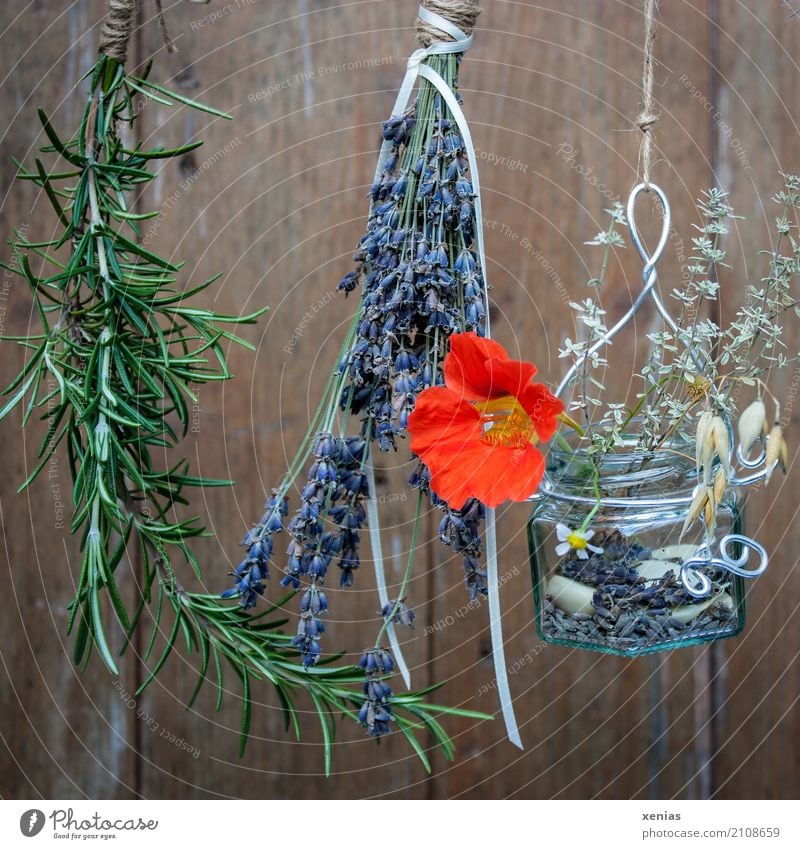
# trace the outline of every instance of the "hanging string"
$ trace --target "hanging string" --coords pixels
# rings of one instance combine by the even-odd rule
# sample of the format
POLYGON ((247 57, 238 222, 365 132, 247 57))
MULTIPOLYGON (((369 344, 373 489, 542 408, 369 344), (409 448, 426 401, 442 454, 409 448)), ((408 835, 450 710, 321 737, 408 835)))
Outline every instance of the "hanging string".
POLYGON ((177 48, 173 42, 168 29, 162 6, 162 0, 155 0, 160 32, 164 43, 168 52, 173 53, 177 52, 177 48))
POLYGON ((637 118, 637 125, 642 134, 640 150, 640 159, 642 171, 642 181, 649 190, 652 155, 653 136, 652 129, 660 117, 660 113, 656 111, 653 92, 654 84, 654 58, 653 51, 656 34, 656 17, 658 9, 658 0, 644 0, 645 36, 644 34, 642 90, 643 94, 641 111, 637 118))

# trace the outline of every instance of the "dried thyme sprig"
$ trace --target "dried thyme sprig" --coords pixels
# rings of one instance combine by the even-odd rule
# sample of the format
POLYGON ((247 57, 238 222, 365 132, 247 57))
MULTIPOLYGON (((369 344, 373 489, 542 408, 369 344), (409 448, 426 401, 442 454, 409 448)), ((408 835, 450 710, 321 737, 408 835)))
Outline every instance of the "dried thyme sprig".
MULTIPOLYGON (((735 216, 725 193, 715 187, 703 193, 697 204, 702 219, 692 240, 693 251, 684 284, 671 290, 671 298, 680 304, 676 331, 666 328, 649 334, 651 354, 638 374, 645 386, 632 406, 610 403, 582 389, 573 405, 586 411, 603 407, 602 416, 587 429, 591 443, 587 448, 597 471, 604 455, 614 450, 633 421, 638 422, 641 463, 669 444, 671 437, 682 431, 691 438, 693 420, 713 422, 717 438, 707 441, 697 427, 698 470, 702 470, 706 489, 697 498, 707 497, 714 506, 720 500, 732 472, 728 463, 729 443, 725 419, 735 414, 740 386, 754 386, 758 398, 748 407, 742 444, 745 453, 769 432, 767 461, 770 471, 785 459, 787 450, 780 421, 780 404, 766 384, 772 373, 800 359, 800 355, 785 353, 784 330, 785 314, 792 309, 800 316, 800 295, 795 287, 800 276, 800 247, 795 237, 800 206, 800 176, 783 174, 784 188, 772 198, 781 210, 775 221, 775 244, 763 254, 769 257, 768 274, 756 285, 747 285, 744 302, 728 327, 720 328, 712 319, 701 316, 704 304, 717 298, 719 270, 725 265, 724 239, 735 216), (765 394, 775 401, 775 423, 771 430, 761 413, 765 394), (712 494, 712 462, 716 456, 719 463, 712 494)), ((560 355, 579 358, 593 340, 604 335, 599 306, 593 297, 573 306, 589 329, 588 343, 566 343, 560 355)), ((588 381, 602 392, 605 388, 589 374, 588 381)), ((602 232, 594 244, 605 244, 609 236, 602 232)), ((576 378, 585 387, 588 379, 579 372, 576 378)), ((708 532, 713 527, 713 510, 709 510, 708 532)))
POLYGON ((745 303, 739 308, 735 319, 724 334, 720 360, 721 365, 733 365, 732 374, 738 377, 754 377, 769 374, 773 368, 783 368, 797 358, 783 355, 783 315, 792 308, 800 316, 800 294, 792 291, 792 282, 800 276, 800 246, 792 233, 797 230, 800 204, 800 176, 784 174, 784 188, 773 196, 772 201, 780 207, 780 214, 774 221, 776 236, 774 247, 761 253, 769 257, 768 273, 761 281, 761 287, 751 285, 747 286, 745 303))
POLYGON ((616 201, 611 208, 604 210, 609 219, 607 228, 585 243, 589 246, 599 246, 603 249, 598 274, 587 282, 592 292, 581 302, 570 302, 569 306, 576 312, 579 322, 585 328, 582 339, 574 341, 567 336, 559 353, 559 357, 571 360, 579 365, 575 380, 578 387, 578 394, 571 402, 570 409, 581 411, 591 454, 603 454, 616 444, 623 422, 622 409, 624 405, 612 403, 606 406, 599 421, 599 429, 594 428, 593 411, 601 408, 604 404, 598 394, 605 391, 605 386, 598 375, 607 367, 607 360, 602 349, 589 353, 590 349, 606 334, 605 311, 600 306, 600 292, 604 283, 612 250, 626 246, 619 228, 626 226, 624 207, 616 201))

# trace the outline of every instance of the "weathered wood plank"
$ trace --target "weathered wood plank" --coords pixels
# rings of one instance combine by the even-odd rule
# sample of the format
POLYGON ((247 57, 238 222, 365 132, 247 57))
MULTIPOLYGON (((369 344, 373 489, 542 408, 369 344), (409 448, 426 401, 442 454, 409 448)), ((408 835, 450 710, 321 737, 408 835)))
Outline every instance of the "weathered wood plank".
MULTIPOLYGON (((770 382, 779 398, 784 400, 781 416, 792 448, 791 473, 786 479, 778 473, 767 488, 754 494, 748 505, 747 528, 769 548, 772 557, 768 572, 754 583, 749 594, 749 625, 743 638, 726 646, 717 675, 724 689, 717 732, 717 756, 714 762, 714 795, 724 798, 793 798, 800 759, 796 743, 800 728, 798 697, 800 690, 800 639, 794 626, 798 608, 798 543, 800 539, 796 496, 797 394, 800 372, 792 365, 770 382)), ((714 163, 720 183, 729 191, 735 210, 746 218, 731 236, 730 247, 735 271, 722 280, 726 313, 732 313, 745 281, 755 283, 768 273, 764 257, 758 254, 774 241, 774 221, 781 209, 770 198, 781 186, 780 171, 797 173, 800 168, 800 94, 796 58, 800 44, 800 20, 790 14, 797 4, 719 3, 719 85, 716 97, 721 117, 714 163)), ((800 351, 800 330, 796 317, 790 314, 784 339, 789 357, 800 351)))

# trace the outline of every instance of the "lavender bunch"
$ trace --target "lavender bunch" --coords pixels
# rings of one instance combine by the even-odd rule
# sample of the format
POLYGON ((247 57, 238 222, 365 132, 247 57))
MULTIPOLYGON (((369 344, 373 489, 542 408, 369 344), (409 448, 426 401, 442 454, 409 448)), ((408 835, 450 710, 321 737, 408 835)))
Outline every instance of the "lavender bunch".
MULTIPOLYGON (((301 592, 299 625, 292 644, 307 669, 319 661, 328 602, 323 590, 332 562, 338 562, 340 586, 351 587, 359 564, 360 533, 367 523, 368 478, 365 469, 373 451, 397 451, 419 391, 443 382, 442 363, 450 334, 470 330, 483 334, 485 325, 485 283, 474 247, 476 227, 475 199, 463 140, 443 100, 428 82, 423 80, 416 102, 404 115, 392 117, 383 124, 383 136, 392 146, 370 191, 371 204, 366 230, 353 257, 357 267, 346 274, 337 287, 347 295, 360 288, 361 302, 304 443, 279 487, 273 492, 261 521, 245 536, 246 556, 234 571, 235 585, 222 595, 238 598, 241 608, 250 609, 264 592, 276 534, 286 531, 289 538, 282 586, 301 592), (306 477, 298 508, 285 527, 287 496, 305 467, 306 477)), ((390 623, 413 626, 414 612, 405 602, 405 591, 410 579, 423 492, 446 514, 439 536, 465 557, 466 582, 472 596, 486 591, 485 572, 480 568, 482 507, 477 501, 456 512, 430 492, 428 473, 421 465, 410 482, 421 491, 408 566, 396 599, 381 609, 382 623, 374 646, 361 656, 364 702, 357 719, 373 737, 389 733, 394 722, 407 737, 412 728, 392 709, 408 697, 394 696, 386 680, 396 668, 390 651, 380 643, 390 623)), ((455 91, 459 56, 434 56, 429 61, 455 91)), ((436 735, 441 746, 450 745, 436 735)))
MULTIPOLYGON (((358 266, 344 277, 338 288, 346 294, 361 285, 362 301, 355 342, 341 362, 340 371, 347 381, 341 396, 342 409, 360 416, 363 434, 373 436, 382 452, 397 448, 397 437, 403 435, 418 392, 443 380, 440 366, 450 334, 471 330, 483 335, 485 327, 485 283, 473 247, 476 223, 473 191, 463 141, 440 95, 425 82, 416 103, 404 116, 391 118, 383 124, 383 138, 392 142, 391 151, 370 191, 373 202, 366 231, 353 257, 358 266)), ((456 90, 458 57, 439 57, 437 69, 456 90)))
MULTIPOLYGON (((362 416, 362 432, 371 425, 381 450, 396 448, 396 438, 403 435, 418 392, 443 381, 441 365, 449 335, 471 330, 483 335, 485 328, 485 281, 474 248, 476 222, 473 190, 462 138, 439 94, 424 86, 414 107, 406 115, 383 122, 383 138, 392 142, 391 152, 370 191, 373 203, 367 229, 354 256, 358 268, 347 274, 338 287, 347 294, 361 282, 363 295, 356 342, 339 367, 348 380, 341 404, 362 416)), ((486 591, 485 574, 480 567, 482 507, 475 501, 459 512, 451 509, 430 491, 428 472, 421 463, 409 482, 431 496, 431 502, 446 512, 440 530, 440 539, 464 556, 465 581, 472 598, 486 591)), ((441 58, 438 69, 456 91, 459 57, 441 58)))

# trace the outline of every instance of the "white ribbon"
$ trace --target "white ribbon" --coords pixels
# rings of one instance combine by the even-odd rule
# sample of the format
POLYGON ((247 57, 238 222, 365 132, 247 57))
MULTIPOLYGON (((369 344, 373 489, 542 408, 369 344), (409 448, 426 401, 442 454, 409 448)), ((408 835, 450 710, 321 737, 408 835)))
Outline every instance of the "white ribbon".
MULTIPOLYGON (((424 62, 429 56, 464 52, 471 46, 472 38, 447 19, 420 6, 417 17, 451 36, 454 41, 433 43, 427 47, 416 50, 408 59, 406 73, 391 113, 393 117, 402 117, 405 113, 417 78, 422 77, 431 83, 444 100, 461 135, 467 155, 473 189, 479 265, 483 275, 485 306, 485 336, 490 337, 489 296, 483 232, 479 176, 474 145, 468 123, 454 93, 441 76, 424 62)), ((495 510, 486 509, 486 544, 489 620, 493 659, 498 695, 508 738, 516 746, 523 748, 513 707, 504 652, 498 570, 495 510)), ((369 522, 379 596, 382 606, 388 602, 377 515, 377 504, 374 500, 374 476, 370 463, 366 471, 370 475, 369 522)), ((408 686, 411 681, 391 624, 387 630, 400 669, 408 686)), ((390 139, 384 141, 381 147, 373 183, 378 182, 393 145, 390 139)))
POLYGON ((524 748, 521 739, 514 711, 505 659, 502 629, 502 614, 499 593, 500 584, 497 555, 496 518, 495 509, 486 508, 486 537, 487 579, 490 634, 493 657, 497 691, 509 741, 520 749, 524 748))
MULTIPOLYGON (((386 580, 379 522, 374 470, 371 457, 368 457, 365 467, 369 491, 367 503, 368 525, 379 600, 382 611, 390 602, 386 580)), ((411 689, 411 679, 409 670, 401 649, 393 621, 389 621, 386 630, 396 663, 407 688, 411 689)))

